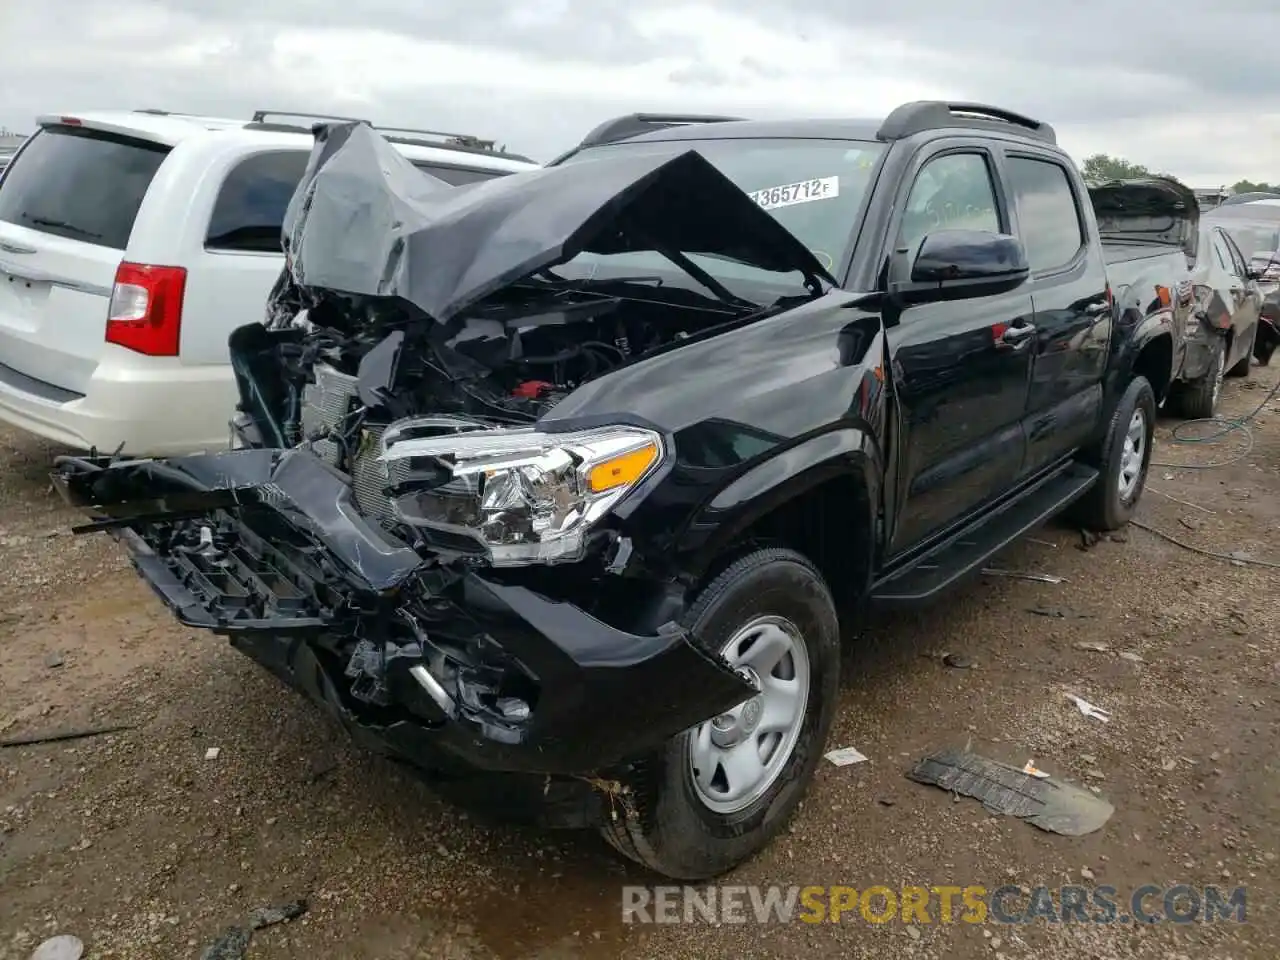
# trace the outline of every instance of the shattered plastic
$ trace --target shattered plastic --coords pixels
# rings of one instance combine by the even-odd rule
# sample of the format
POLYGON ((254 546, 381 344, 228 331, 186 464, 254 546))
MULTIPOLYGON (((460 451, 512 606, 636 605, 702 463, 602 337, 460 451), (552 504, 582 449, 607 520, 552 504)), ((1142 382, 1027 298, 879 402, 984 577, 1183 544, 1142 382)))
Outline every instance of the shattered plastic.
POLYGON ((91 506, 97 514, 112 520, 155 521, 174 516, 257 503, 270 505, 325 546, 361 586, 381 592, 399 585, 424 563, 421 557, 407 545, 394 543, 384 532, 375 529, 356 511, 348 483, 305 450, 258 449, 172 458, 164 461, 149 460, 118 462, 103 470, 84 472, 63 469, 53 476, 70 502, 91 506))
POLYGON ((272 294, 271 326, 290 322, 305 301, 298 288, 407 300, 441 323, 502 288, 583 253, 606 255, 642 251, 720 256, 769 271, 803 274, 810 283, 835 281, 800 241, 693 149, 672 158, 622 155, 569 166, 537 169, 454 188, 422 173, 366 124, 346 123, 317 126, 313 154, 283 219, 286 266, 272 294))

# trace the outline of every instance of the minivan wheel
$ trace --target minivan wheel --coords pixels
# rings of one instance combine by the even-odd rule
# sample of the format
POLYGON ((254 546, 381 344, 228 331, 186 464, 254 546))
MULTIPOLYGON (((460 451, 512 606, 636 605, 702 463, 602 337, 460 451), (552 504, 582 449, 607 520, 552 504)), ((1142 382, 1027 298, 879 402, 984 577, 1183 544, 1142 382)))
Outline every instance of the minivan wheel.
POLYGON ((730 870, 762 849, 790 819, 812 780, 834 716, 839 688, 840 632, 834 601, 821 575, 804 557, 790 550, 769 548, 752 552, 733 563, 700 592, 683 623, 700 649, 722 658, 757 689, 757 694, 669 740, 660 751, 637 765, 626 786, 630 800, 602 830, 606 840, 619 851, 664 876, 685 880, 707 879, 730 870))
POLYGON ((1156 404, 1153 390, 1145 377, 1135 376, 1115 407, 1098 459, 1099 479, 1075 505, 1072 512, 1074 518, 1083 528, 1100 531, 1116 530, 1128 523, 1135 510, 1145 485, 1151 457, 1156 417, 1156 404))

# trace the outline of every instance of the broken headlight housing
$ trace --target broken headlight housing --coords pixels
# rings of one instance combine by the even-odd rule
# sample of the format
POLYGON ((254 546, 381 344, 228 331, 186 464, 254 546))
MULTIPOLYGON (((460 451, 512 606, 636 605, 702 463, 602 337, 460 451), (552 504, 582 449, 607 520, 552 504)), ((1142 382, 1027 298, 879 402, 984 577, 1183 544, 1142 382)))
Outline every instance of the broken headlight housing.
POLYGON ((649 430, 620 426, 563 434, 544 433, 529 427, 504 430, 480 429, 440 436, 435 418, 402 420, 389 426, 382 435, 380 459, 387 472, 392 511, 401 523, 472 537, 484 548, 495 567, 570 562, 583 558, 587 533, 623 496, 655 471, 665 455, 661 436, 649 430))

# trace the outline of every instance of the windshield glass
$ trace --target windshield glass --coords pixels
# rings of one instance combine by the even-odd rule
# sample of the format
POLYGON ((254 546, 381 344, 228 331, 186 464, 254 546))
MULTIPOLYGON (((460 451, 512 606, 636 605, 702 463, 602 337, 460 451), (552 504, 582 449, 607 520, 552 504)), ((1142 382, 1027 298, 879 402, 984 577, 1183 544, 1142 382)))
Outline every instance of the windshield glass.
MULTIPOLYGON (((564 164, 580 163, 625 152, 676 156, 694 148, 811 250, 820 263, 833 273, 852 237, 861 204, 884 146, 872 141, 762 138, 758 139, 719 139, 621 143, 590 147, 565 160, 564 164)), ((651 269, 670 265, 659 254, 642 252, 608 256, 582 254, 567 267, 598 266, 651 269)), ((777 276, 746 265, 694 254, 690 258, 712 275, 727 282, 735 279, 776 282, 777 276)), ((803 280, 797 273, 796 284, 803 280)))

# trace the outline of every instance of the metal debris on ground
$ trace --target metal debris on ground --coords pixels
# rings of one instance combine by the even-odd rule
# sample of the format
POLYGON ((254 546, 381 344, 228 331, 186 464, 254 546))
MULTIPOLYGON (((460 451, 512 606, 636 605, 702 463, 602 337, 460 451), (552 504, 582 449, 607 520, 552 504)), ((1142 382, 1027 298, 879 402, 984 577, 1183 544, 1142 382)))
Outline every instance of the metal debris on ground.
POLYGON ((964 750, 947 750, 922 759, 906 775, 911 780, 980 800, 989 812, 1017 817, 1045 831, 1076 837, 1098 831, 1115 812, 1110 803, 1079 788, 1056 780, 1051 777, 1039 778, 1013 766, 985 758, 964 750))
POLYGON ((987 576, 993 576, 1037 582, 1056 584, 1067 582, 1066 578, 1054 575, 1032 572, 1008 570, 997 568, 982 568, 981 574, 987 576))
POLYGON ((1067 608, 1038 606, 1026 608, 1028 612, 1041 616, 1060 619, 1086 619, 1093 618, 1094 614, 1083 613, 1067 608))
POLYGON ((123 724, 56 731, 40 734, 34 734, 17 736, 0 740, 0 748, 23 746, 85 738, 133 729, 133 724, 123 724))
POLYGON ((220 754, 220 747, 209 747, 205 753, 205 760, 216 760, 220 754))
POLYGON ((1100 708, 1073 694, 1067 693, 1066 698, 1075 704, 1083 716, 1095 718, 1106 724, 1111 719, 1109 711, 1100 708))
POLYGON ((84 944, 79 938, 68 934, 62 934, 43 941, 31 956, 29 960, 80 960, 84 952, 84 944))
POLYGON ((308 902, 304 899, 297 899, 274 906, 259 908, 253 911, 249 916, 249 925, 253 930, 257 930, 296 919, 304 914, 308 908, 308 902))
POLYGON ((957 669, 974 669, 977 665, 977 661, 963 654, 955 653, 947 653, 942 657, 942 661, 946 666, 957 669))
POLYGON ((1093 652, 1105 653, 1110 652, 1111 648, 1108 644, 1097 641, 1078 641, 1074 646, 1078 649, 1093 652))
POLYGON ((844 766, 863 762, 867 762, 869 758, 859 752, 856 748, 850 747, 835 749, 825 754, 825 759, 837 766, 844 766))

